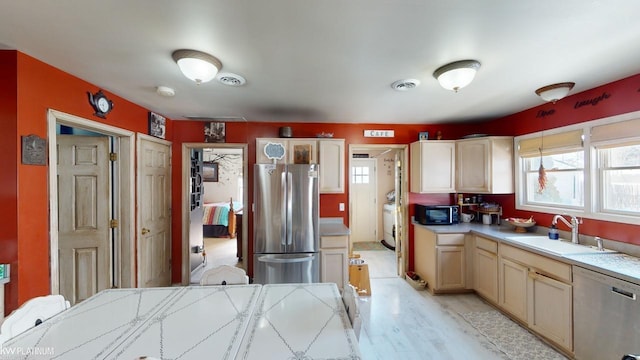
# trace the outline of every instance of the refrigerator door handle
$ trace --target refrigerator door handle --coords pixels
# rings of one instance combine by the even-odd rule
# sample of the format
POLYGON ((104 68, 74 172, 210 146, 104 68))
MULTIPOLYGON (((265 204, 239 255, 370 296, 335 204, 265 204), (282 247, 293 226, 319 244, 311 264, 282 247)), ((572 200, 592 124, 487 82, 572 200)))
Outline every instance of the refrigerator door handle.
POLYGON ((292 231, 293 226, 292 223, 292 196, 293 194, 292 175, 290 171, 286 171, 287 176, 286 183, 287 183, 286 194, 287 199, 286 206, 286 212, 287 210, 286 219, 286 241, 288 246, 292 245, 292 236, 293 238, 292 231))
POLYGON ((281 196, 282 196, 281 218, 284 223, 282 224, 281 229, 280 241, 282 246, 286 246, 287 242, 286 236, 288 232, 287 227, 288 222, 287 213, 287 172, 281 172, 281 196))
POLYGON ((291 257, 281 258, 269 256, 259 256, 258 259, 259 262, 272 263, 291 263, 306 262, 315 260, 316 256, 317 255, 302 255, 304 256, 296 257, 291 257))

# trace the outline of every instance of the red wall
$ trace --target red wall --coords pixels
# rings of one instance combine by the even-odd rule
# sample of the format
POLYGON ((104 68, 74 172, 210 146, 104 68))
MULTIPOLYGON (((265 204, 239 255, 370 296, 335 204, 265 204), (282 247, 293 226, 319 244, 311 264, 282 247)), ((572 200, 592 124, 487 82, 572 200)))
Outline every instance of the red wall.
MULTIPOLYGON (((0 164, 3 170, 0 186, 2 194, 3 228, 1 237, 0 262, 12 262, 11 282, 6 285, 5 311, 9 312, 28 299, 50 293, 49 255, 49 213, 48 166, 21 165, 20 136, 32 134, 47 138, 47 110, 53 109, 128 130, 146 133, 148 129, 147 110, 109 92, 103 91, 116 105, 105 121, 93 115, 93 110, 88 101, 87 91, 94 93, 100 88, 24 54, 11 50, 2 50, 0 54, 0 71, 3 80, 1 84, 0 111, 3 127, 0 143, 3 149, 0 164)), ((170 123, 166 132, 171 133, 170 123)))

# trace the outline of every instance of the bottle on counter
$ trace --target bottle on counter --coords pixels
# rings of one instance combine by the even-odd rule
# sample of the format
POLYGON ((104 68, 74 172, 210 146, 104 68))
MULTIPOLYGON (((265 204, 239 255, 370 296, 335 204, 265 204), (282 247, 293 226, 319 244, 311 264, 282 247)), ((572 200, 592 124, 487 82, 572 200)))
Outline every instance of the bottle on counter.
POLYGON ((559 234, 558 230, 556 226, 552 224, 549 230, 548 235, 549 239, 554 240, 558 240, 559 238, 559 234))

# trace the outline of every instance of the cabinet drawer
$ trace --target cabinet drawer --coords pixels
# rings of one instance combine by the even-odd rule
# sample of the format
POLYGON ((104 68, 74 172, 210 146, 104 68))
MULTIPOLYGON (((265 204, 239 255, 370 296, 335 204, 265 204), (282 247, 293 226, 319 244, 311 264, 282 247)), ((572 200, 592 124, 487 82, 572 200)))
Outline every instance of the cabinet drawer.
POLYGON ((508 245, 502 244, 500 246, 500 256, 509 258, 533 268, 532 270, 541 272, 562 281, 568 283, 572 283, 572 272, 571 265, 520 249, 508 245))
POLYGON ((348 246, 348 237, 344 236, 324 236, 320 238, 320 248, 347 248, 348 246))
POLYGON ((497 242, 483 237, 476 236, 475 239, 475 244, 476 248, 482 249, 494 254, 497 254, 497 242))
POLYGON ((438 234, 437 237, 437 245, 464 245, 464 242, 465 234, 438 234))

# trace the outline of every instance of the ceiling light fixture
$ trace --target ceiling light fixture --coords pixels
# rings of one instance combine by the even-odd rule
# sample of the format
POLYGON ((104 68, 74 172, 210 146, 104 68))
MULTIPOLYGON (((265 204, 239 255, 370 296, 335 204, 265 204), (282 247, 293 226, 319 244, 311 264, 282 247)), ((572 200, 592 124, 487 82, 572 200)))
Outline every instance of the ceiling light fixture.
POLYGON ((184 75, 188 78, 196 82, 198 85, 212 80, 222 67, 222 63, 218 59, 211 55, 200 51, 195 50, 181 49, 173 52, 172 57, 177 64, 184 75))
POLYGON ((575 85, 575 83, 571 82, 563 82, 542 87, 534 91, 539 96, 545 101, 554 103, 563 98, 564 98, 575 85))
POLYGON ((437 69, 433 74, 443 88, 456 92, 470 84, 481 65, 477 60, 462 60, 460 61, 452 62, 437 69))

